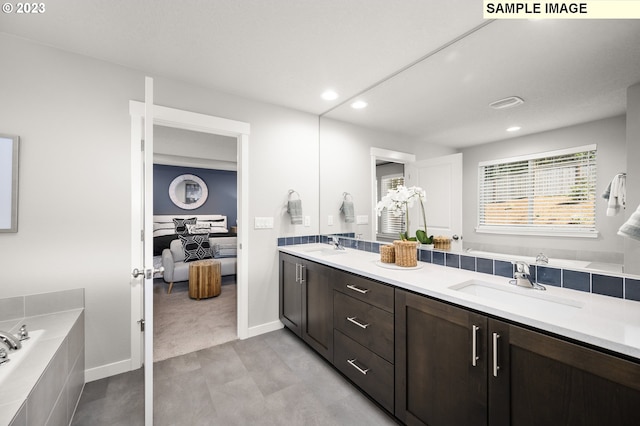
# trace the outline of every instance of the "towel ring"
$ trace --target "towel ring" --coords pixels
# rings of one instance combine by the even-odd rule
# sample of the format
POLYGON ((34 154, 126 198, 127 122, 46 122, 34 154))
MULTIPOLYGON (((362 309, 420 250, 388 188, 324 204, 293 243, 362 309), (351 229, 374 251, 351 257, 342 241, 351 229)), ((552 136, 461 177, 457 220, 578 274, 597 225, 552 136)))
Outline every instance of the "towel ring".
POLYGON ((290 189, 288 192, 288 199, 291 200, 293 195, 297 195, 298 199, 300 199, 300 196, 298 192, 294 190, 290 189))
POLYGON ((353 198, 351 194, 347 192, 343 192, 343 199, 346 201, 348 201, 348 198, 352 198, 350 199, 353 200, 353 198))

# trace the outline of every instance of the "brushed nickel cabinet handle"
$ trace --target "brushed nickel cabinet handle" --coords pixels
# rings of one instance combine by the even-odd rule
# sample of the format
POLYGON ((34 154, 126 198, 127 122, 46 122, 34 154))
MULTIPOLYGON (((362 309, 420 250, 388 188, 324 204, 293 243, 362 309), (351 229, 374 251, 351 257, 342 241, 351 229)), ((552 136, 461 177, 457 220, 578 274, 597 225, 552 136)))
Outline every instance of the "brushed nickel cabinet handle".
POLYGON ((500 368, 498 364, 498 341, 500 337, 501 336, 497 333, 493 333, 493 375, 494 377, 498 377, 498 371, 500 368))
POLYGON ((477 362, 479 358, 477 354, 477 338, 478 332, 481 328, 473 324, 472 329, 472 366, 475 367, 477 366, 477 362))
POLYGON ((306 280, 304 278, 304 270, 305 266, 302 264, 300 264, 300 284, 306 283, 305 282, 306 280))
POLYGON ((357 322, 357 317, 346 317, 347 320, 361 328, 365 329, 371 324, 364 324, 358 321, 357 322))
POLYGON ((363 289, 354 285, 350 284, 347 284, 346 287, 352 290, 362 294, 366 294, 371 290, 367 289, 363 289))
POLYGON ((364 375, 366 375, 370 370, 369 368, 363 369, 356 364, 356 360, 358 359, 353 358, 355 359, 347 360, 347 361, 349 364, 357 370, 364 375))

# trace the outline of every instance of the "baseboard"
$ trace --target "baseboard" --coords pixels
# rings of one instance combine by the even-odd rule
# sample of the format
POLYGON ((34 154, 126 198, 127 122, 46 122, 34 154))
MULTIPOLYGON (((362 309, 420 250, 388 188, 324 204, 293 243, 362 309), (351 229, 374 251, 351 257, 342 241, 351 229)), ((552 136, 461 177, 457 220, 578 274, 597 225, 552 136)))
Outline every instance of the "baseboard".
POLYGON ((278 320, 275 321, 248 328, 246 338, 250 338, 253 337, 270 332, 278 330, 285 326, 278 320))
POLYGON ((113 363, 104 365, 85 370, 85 382, 90 382, 108 377, 119 374, 127 372, 131 370, 131 359, 127 359, 113 363))

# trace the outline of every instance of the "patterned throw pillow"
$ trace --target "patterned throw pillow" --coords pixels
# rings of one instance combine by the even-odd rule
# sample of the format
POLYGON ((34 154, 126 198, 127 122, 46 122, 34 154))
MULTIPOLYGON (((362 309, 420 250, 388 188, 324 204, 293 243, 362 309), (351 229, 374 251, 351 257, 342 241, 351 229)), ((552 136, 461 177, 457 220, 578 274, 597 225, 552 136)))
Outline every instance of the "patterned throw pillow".
POLYGON ((186 219, 173 218, 173 220, 175 227, 176 234, 181 235, 187 234, 188 232, 187 225, 195 225, 197 221, 198 220, 195 217, 186 219))
POLYGON ((178 235, 182 243, 185 257, 184 262, 187 262, 205 259, 209 259, 213 258, 213 255, 209 241, 209 234, 198 234, 194 235, 178 235))

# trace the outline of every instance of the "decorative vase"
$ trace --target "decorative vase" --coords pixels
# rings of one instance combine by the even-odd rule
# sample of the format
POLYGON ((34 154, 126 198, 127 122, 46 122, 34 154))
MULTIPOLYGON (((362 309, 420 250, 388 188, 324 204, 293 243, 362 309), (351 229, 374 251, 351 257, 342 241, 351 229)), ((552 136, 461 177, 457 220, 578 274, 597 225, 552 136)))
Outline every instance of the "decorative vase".
POLYGON ((417 241, 395 240, 393 242, 395 250, 395 261, 396 265, 403 267, 413 267, 417 266, 417 247, 419 243, 417 241))

